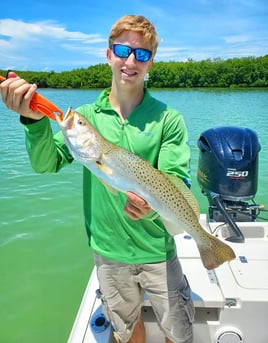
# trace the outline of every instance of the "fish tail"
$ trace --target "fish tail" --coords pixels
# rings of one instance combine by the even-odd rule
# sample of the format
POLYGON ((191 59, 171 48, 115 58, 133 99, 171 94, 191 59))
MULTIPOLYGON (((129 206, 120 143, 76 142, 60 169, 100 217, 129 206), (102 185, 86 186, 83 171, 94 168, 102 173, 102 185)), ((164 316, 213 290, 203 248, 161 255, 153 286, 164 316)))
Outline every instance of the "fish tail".
POLYGON ((201 259, 203 264, 206 269, 210 270, 216 268, 225 262, 233 260, 236 256, 232 248, 228 245, 217 238, 209 234, 209 242, 206 242, 206 244, 202 244, 198 245, 198 247, 200 254, 201 259))

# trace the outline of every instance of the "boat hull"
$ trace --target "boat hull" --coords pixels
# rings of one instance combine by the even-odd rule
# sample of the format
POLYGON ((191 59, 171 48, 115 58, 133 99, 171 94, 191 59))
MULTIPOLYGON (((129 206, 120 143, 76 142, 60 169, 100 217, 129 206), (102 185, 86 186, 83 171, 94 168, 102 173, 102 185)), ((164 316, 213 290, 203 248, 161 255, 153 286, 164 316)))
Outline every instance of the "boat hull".
MULTIPOLYGON (((208 271, 203 267, 198 251, 193 239, 188 234, 182 234, 175 237, 178 254, 184 271, 191 286, 193 299, 195 307, 194 338, 194 343, 241 343, 245 342, 264 343, 268 342, 267 320, 268 316, 268 223, 246 222, 237 223, 245 236, 245 243, 229 243, 236 253, 237 258, 230 262, 226 263, 214 270, 208 271)), ((68 343, 114 343, 111 323, 106 320, 102 313, 101 302, 95 292, 98 288, 98 283, 94 267, 69 338, 68 343)), ((164 337, 158 326, 149 301, 145 295, 142 315, 145 323, 147 339, 146 343, 164 343, 164 337)), ((207 223, 206 217, 202 214, 200 221, 204 228, 212 232, 218 227, 222 227, 218 233, 219 239, 224 239, 226 226, 219 223, 207 223)))

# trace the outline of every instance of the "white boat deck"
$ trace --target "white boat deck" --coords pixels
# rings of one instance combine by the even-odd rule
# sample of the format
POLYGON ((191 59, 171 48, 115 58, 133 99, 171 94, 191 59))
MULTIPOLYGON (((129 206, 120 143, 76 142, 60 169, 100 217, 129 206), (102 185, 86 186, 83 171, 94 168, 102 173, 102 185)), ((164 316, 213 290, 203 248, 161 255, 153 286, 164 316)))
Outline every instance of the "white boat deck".
MULTIPOLYGON (((268 337, 268 222, 241 222, 237 224, 245 236, 245 243, 230 243, 236 254, 236 259, 208 272, 203 266, 199 257, 199 253, 193 240, 187 234, 176 236, 177 249, 183 269, 191 286, 196 313, 194 327, 194 343, 268 343, 268 337)), ((102 315, 100 300, 96 297, 95 290, 99 288, 94 268, 69 339, 67 343, 114 343, 111 326, 108 322, 103 326, 105 319, 102 315)), ((156 323, 149 301, 145 297, 143 311, 147 335, 147 343, 164 343, 164 338, 156 323)), ((224 226, 217 232, 220 238, 225 235, 224 226)), ((222 223, 209 223, 212 231, 222 223)), ((206 226, 206 218, 201 215, 201 223, 206 226)))

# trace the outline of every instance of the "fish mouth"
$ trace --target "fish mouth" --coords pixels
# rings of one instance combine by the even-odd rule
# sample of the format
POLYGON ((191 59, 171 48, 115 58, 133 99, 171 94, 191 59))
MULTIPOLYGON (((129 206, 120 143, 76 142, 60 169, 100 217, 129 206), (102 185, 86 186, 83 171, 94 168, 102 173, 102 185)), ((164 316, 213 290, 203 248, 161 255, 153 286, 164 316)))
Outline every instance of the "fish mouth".
POLYGON ((69 130, 72 129, 74 122, 74 112, 71 107, 69 107, 66 113, 62 119, 60 116, 56 116, 56 119, 61 128, 65 130, 69 130))

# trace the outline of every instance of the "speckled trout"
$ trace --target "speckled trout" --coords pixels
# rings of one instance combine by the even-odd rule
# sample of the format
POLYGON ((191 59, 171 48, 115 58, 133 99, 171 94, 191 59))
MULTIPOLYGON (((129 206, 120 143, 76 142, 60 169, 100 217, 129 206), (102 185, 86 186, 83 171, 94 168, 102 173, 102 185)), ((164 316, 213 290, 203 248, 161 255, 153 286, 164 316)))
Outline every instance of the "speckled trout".
POLYGON ((235 255, 231 247, 209 233, 199 224, 199 207, 196 199, 192 193, 180 178, 166 174, 152 166, 146 161, 129 151, 115 145, 106 140, 93 126, 85 117, 69 108, 63 119, 57 116, 57 120, 63 132, 66 143, 74 159, 81 163, 99 178, 105 185, 117 191, 124 192, 130 191, 138 195, 146 201, 154 211, 158 213, 168 233, 173 236, 186 231, 196 242, 204 267, 208 269, 213 269, 225 262, 234 259, 235 255))

